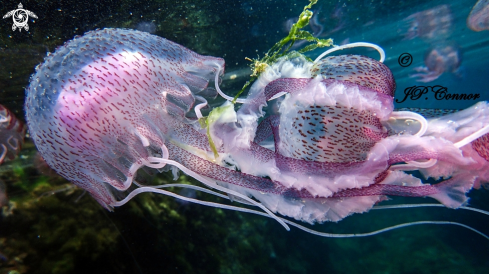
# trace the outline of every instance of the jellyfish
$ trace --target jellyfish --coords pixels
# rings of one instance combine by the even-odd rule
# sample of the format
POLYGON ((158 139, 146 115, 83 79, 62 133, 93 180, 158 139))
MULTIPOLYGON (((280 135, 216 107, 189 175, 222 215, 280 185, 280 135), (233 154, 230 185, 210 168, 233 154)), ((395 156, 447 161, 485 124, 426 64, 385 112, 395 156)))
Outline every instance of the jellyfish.
POLYGON ((125 190, 130 186, 138 168, 144 165, 153 166, 147 157, 167 156, 168 152, 164 145, 173 129, 180 130, 187 124, 182 121, 196 120, 185 116, 197 99, 205 101, 204 97, 196 95, 207 88, 209 77, 216 73, 215 63, 223 67, 223 59, 201 56, 168 40, 139 31, 112 29, 106 30, 89 32, 82 37, 76 37, 57 50, 55 54, 49 54, 44 63, 38 67, 27 90, 26 115, 32 137, 41 155, 49 165, 61 175, 91 193, 100 204, 108 208, 113 206, 115 199, 110 188, 125 190))
MULTIPOLYGON (((352 214, 365 212, 389 196, 431 197, 450 208, 463 208, 467 201, 465 194, 476 184, 485 183, 485 177, 473 172, 468 177, 465 169, 476 161, 471 156, 487 153, 485 136, 489 131, 489 108, 484 102, 451 118, 461 120, 457 127, 443 129, 444 120, 430 121, 415 112, 393 110, 394 79, 389 69, 383 64, 384 54, 380 47, 363 43, 350 44, 327 51, 312 62, 300 54, 295 53, 282 57, 268 67, 252 86, 246 98, 230 98, 219 87, 219 78, 224 72, 224 59, 199 55, 171 41, 141 31, 122 29, 103 29, 89 32, 68 42, 47 57, 44 63, 38 66, 26 91, 26 118, 33 140, 45 161, 62 176, 88 191, 101 205, 110 210, 126 203, 137 194, 148 192, 159 193, 203 205, 257 214, 273 218, 287 229, 291 225, 318 235, 331 236, 312 231, 277 214, 312 224, 328 221, 339 221, 352 214), (142 167, 172 172, 176 178, 179 170, 203 183, 207 188, 192 185, 168 184, 159 186, 143 185, 137 181, 136 172, 142 167), (199 200, 163 190, 172 186, 184 187, 213 194, 240 203, 257 207, 260 211, 242 207, 199 200), (375 47, 381 54, 381 61, 357 55, 322 57, 334 51, 355 46, 375 47), (423 184, 421 179, 408 174, 407 170, 420 170, 428 177, 442 176, 450 179, 435 185, 423 184), (226 99, 226 103, 212 109, 205 118, 202 111, 215 91, 226 99), (458 132, 452 139, 445 139, 445 129, 458 132), (268 112, 263 108, 269 104, 277 106, 278 112, 268 112), (130 190, 122 201, 114 194, 130 190), (474 112, 478 114, 477 119, 464 119, 474 112), (214 81, 215 90, 207 85, 214 81), (470 144, 472 149, 462 150, 470 144)), ((448 223, 427 221, 402 226, 425 223, 448 223)))
POLYGON ((433 8, 415 13, 409 16, 403 20, 409 27, 404 35, 404 39, 410 40, 418 37, 430 41, 447 39, 446 38, 450 35, 453 18, 449 5, 441 5, 433 8))
POLYGON ((0 104, 0 164, 4 162, 5 159, 13 160, 20 151, 22 145, 24 141, 24 137, 26 129, 26 126, 19 120, 6 108, 0 104))
POLYGON ((474 6, 471 11, 467 19, 467 25, 471 30, 475 31, 479 31, 488 30, 489 28, 489 1, 485 0, 479 0, 474 6))
POLYGON ((410 76, 420 82, 430 82, 435 80, 439 78, 443 73, 448 72, 453 73, 456 75, 460 75, 459 70, 462 60, 462 56, 460 48, 456 44, 452 43, 443 43, 434 46, 428 49, 425 54, 424 61, 426 66, 417 67, 413 69, 418 72, 410 76))
POLYGON ((142 21, 137 24, 135 28, 140 31, 147 32, 152 34, 156 32, 156 28, 157 28, 155 23, 154 22, 142 21))

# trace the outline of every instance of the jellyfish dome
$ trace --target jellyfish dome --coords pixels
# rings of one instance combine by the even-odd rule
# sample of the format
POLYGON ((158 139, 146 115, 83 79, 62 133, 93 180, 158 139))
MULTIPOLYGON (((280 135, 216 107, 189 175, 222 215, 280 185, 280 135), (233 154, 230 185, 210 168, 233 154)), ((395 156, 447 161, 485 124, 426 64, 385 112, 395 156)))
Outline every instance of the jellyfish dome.
POLYGON ((202 56, 168 40, 144 32, 121 29, 105 29, 87 33, 68 42, 46 57, 44 63, 37 67, 28 88, 25 109, 30 132, 37 147, 48 164, 60 174, 77 185, 87 190, 106 208, 112 207, 115 199, 108 187, 111 186, 118 190, 126 190, 131 184, 136 171, 143 165, 150 165, 148 157, 165 154, 162 148, 166 135, 171 128, 172 119, 190 119, 183 116, 195 103, 195 94, 206 90, 208 82, 224 63, 223 59, 202 56))

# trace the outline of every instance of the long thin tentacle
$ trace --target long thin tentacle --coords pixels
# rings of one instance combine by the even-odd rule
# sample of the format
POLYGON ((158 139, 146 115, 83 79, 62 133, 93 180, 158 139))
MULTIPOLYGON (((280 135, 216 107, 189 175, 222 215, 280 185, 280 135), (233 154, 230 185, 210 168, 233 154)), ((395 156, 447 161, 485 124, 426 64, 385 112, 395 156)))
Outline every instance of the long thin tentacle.
POLYGON ((183 184, 168 184, 152 186, 150 185, 144 185, 134 181, 134 184, 138 186, 139 187, 149 187, 157 189, 164 188, 175 187, 179 187, 192 189, 200 191, 217 196, 218 197, 225 199, 229 199, 229 197, 213 191, 205 188, 193 185, 183 184))
POLYGON ((148 157, 148 160, 151 161, 156 162, 164 166, 164 165, 169 164, 177 167, 188 175, 202 182, 210 187, 232 195, 240 198, 251 203, 256 206, 260 208, 266 212, 286 228, 287 231, 291 229, 278 217, 274 214, 267 208, 263 205, 242 194, 237 192, 218 185, 213 181, 191 170, 179 163, 175 161, 167 159, 152 157, 148 157))
POLYGON ((201 110, 202 108, 208 105, 208 103, 206 99, 201 96, 196 95, 195 98, 201 101, 202 101, 202 103, 195 106, 194 110, 198 119, 204 118, 201 112, 201 110))
POLYGON ((397 119, 409 119, 414 120, 420 123, 421 127, 417 133, 413 135, 418 137, 423 136, 428 128, 428 124, 427 120, 423 116, 418 114, 414 112, 406 111, 396 111, 391 113, 390 118, 397 119))
MULTIPOLYGON (((233 101, 235 99, 223 93, 218 84, 219 82, 219 74, 222 69, 222 67, 216 63, 217 68, 218 66, 218 71, 216 72, 215 79, 215 87, 218 93, 225 99, 229 101, 233 101)), ((249 101, 245 99, 244 99, 237 99, 236 102, 239 103, 245 103, 249 101)))
POLYGON ((330 49, 326 51, 317 57, 314 61, 314 63, 316 63, 325 56, 333 52, 349 48, 362 47, 370 47, 375 49, 379 52, 380 56, 380 58, 379 62, 383 62, 385 59, 385 53, 383 49, 377 45, 371 43, 363 42, 358 42, 356 43, 352 43, 340 46, 337 46, 330 49))
MULTIPOLYGON (((398 205, 393 205, 375 206, 371 209, 379 210, 377 209, 389 209, 404 208, 408 208, 427 207, 439 207, 446 208, 444 205, 440 204, 402 204, 398 205)), ((459 209, 468 210, 484 214, 489 216, 489 212, 480 209, 464 206, 462 206, 457 209, 459 209)))
MULTIPOLYGON (((163 194, 186 201, 217 208, 233 210, 241 212, 249 213, 271 218, 276 218, 280 219, 280 221, 317 236, 332 238, 343 238, 364 237, 371 236, 401 228, 418 225, 434 224, 439 225, 454 225, 466 228, 476 233, 489 240, 489 237, 481 232, 467 225, 455 222, 445 221, 419 221, 400 224, 388 227, 370 232, 364 233, 338 234, 321 232, 313 230, 283 218, 275 216, 274 217, 269 214, 246 208, 239 207, 204 201, 186 197, 167 191, 150 187, 142 187, 133 191, 124 199, 115 203, 114 206, 120 206, 126 203, 135 196, 141 193, 149 192, 163 194)), ((385 206, 383 207, 373 207, 376 209, 386 209, 391 206, 385 206)), ((421 205, 424 206, 443 206, 441 205, 431 204, 421 205)), ((412 205, 412 207, 421 206, 419 205, 412 205)), ((473 208, 462 208, 473 210, 473 208)), ((489 213, 483 211, 484 215, 489 213)), ((393 206, 390 208, 398 208, 393 206)))
POLYGON ((489 133, 489 125, 488 125, 484 127, 470 135, 466 137, 460 141, 454 144, 457 148, 460 148, 468 144, 482 136, 488 133, 489 133))

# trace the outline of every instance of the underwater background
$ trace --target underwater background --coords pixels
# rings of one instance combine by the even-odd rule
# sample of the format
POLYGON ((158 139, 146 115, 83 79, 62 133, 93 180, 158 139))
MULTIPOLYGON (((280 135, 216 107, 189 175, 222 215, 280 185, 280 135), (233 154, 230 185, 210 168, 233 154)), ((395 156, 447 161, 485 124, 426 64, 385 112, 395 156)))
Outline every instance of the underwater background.
MULTIPOLYGON (((27 136, 21 152, 15 160, 0 165, 0 273, 315 273, 489 273, 489 241, 469 230, 455 226, 426 225, 414 226, 364 238, 321 238, 293 228, 288 232, 275 221, 268 218, 206 207, 155 194, 141 194, 113 212, 106 211, 91 196, 51 171, 36 152, 35 146, 27 136)), ((308 1, 281 0, 175 1, 149 1, 22 1, 23 8, 36 14, 38 18, 29 19, 29 30, 12 31, 12 18, 0 19, 0 102, 20 120, 25 121, 23 109, 26 89, 31 75, 47 54, 75 36, 99 28, 130 28, 148 32, 171 40, 200 54, 225 58, 226 69, 221 88, 229 94, 237 94, 251 73, 248 58, 262 57, 267 50, 284 37, 308 1)), ((489 100, 489 30, 473 31, 466 23, 476 1, 375 1, 371 0, 341 1, 320 0, 312 8, 314 16, 307 30, 320 39, 332 38, 336 45, 357 42, 370 42, 381 46, 386 52, 386 64, 392 71, 397 82, 396 99, 402 101, 406 89, 415 86, 444 86, 451 93, 480 94, 478 101, 489 100), (457 61, 430 60, 430 54, 434 52, 443 55, 457 56, 457 61), (443 67, 437 78, 427 83, 421 82, 429 71, 440 71, 436 65, 443 67), (404 52, 412 55, 412 64, 407 66, 398 60, 404 52), (417 72, 415 68, 428 66, 428 72, 417 72)), ((373 210, 367 213, 351 215, 338 223, 315 224, 309 228, 330 233, 363 233, 405 222, 424 220, 444 220, 463 223, 489 235, 489 216, 474 212, 441 208, 412 208, 407 209, 373 210)), ((396 108, 463 109, 475 104, 473 100, 438 100, 431 95, 417 100, 410 98, 396 104, 396 108)), ((488 193, 485 189, 471 191, 469 206, 489 211, 488 193)), ((190 190, 174 189, 180 195, 212 201, 224 202, 212 196, 190 190)), ((173 181, 171 174, 148 174, 146 181, 157 185, 173 181)), ((395 197, 383 204, 423 203, 429 199, 395 197)), ((337 54, 360 54, 378 58, 376 51, 356 47, 337 54)), ((0 4, 0 15, 4 15, 18 6, 18 1, 3 0, 0 4)), ((200 184, 194 179, 181 175, 178 182, 200 184)), ((313 59, 326 49, 318 49, 306 54, 313 59)), ((489 11, 486 6, 486 22, 489 11)))

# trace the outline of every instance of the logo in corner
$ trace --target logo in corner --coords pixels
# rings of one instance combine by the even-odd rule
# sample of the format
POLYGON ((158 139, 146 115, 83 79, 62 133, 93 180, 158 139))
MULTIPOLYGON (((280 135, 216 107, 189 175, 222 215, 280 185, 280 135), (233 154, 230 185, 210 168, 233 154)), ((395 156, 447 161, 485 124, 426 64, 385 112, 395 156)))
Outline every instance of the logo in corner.
POLYGON ((23 5, 21 3, 18 5, 18 9, 13 10, 9 12, 3 16, 3 19, 10 17, 12 17, 13 21, 12 30, 14 31, 19 28, 19 32, 24 28, 27 32, 29 29, 29 27, 27 23, 30 16, 37 19, 39 17, 32 12, 28 10, 23 9, 23 5))

